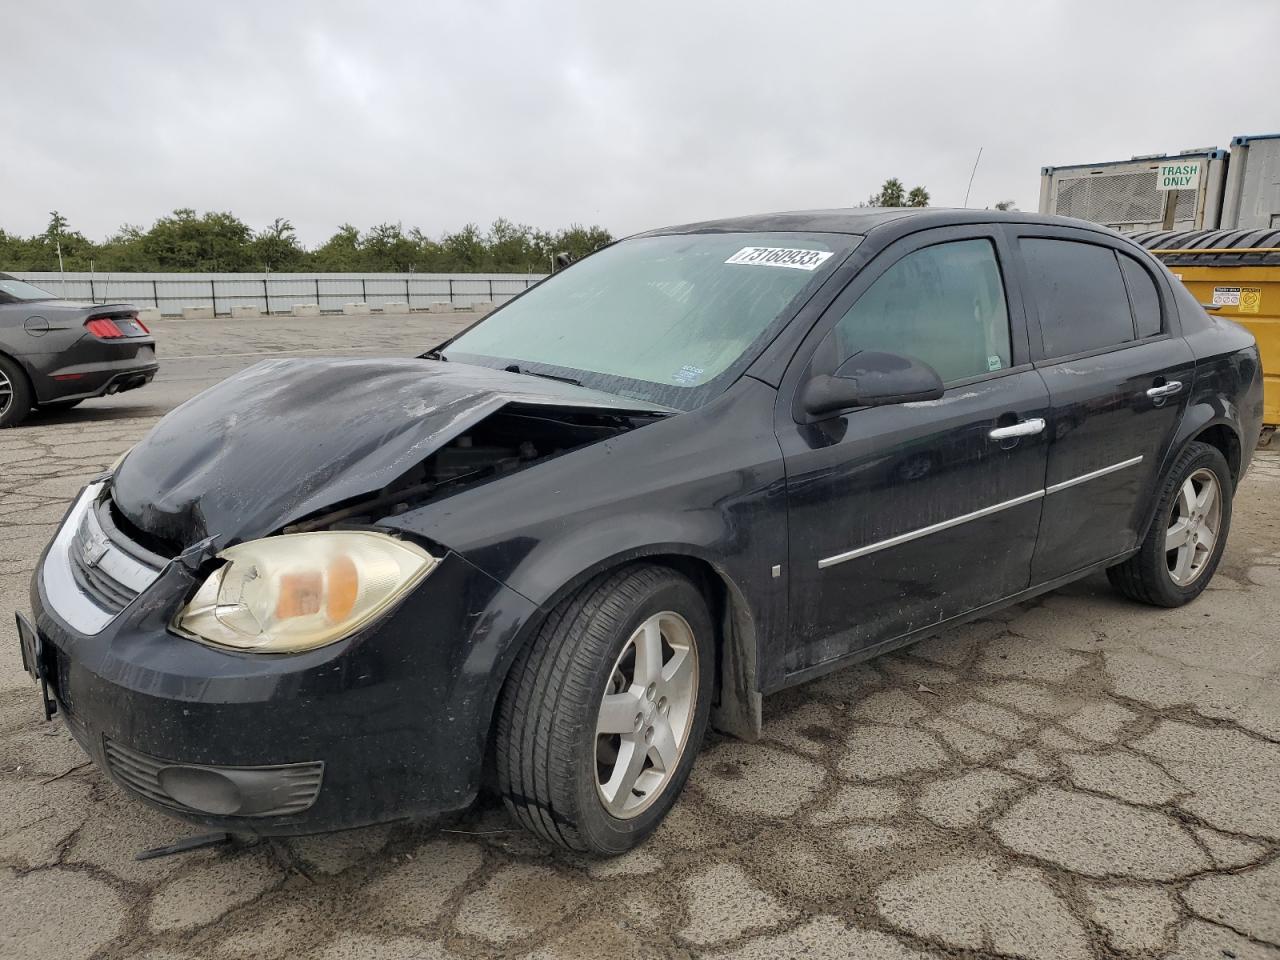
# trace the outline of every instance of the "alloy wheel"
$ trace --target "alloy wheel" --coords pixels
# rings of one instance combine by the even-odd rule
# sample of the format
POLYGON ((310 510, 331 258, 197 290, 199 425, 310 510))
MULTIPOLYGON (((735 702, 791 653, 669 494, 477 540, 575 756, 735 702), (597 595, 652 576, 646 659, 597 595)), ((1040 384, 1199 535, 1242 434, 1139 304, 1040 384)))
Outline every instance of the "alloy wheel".
POLYGON ((1221 488, 1215 472, 1201 467, 1186 478, 1179 489, 1172 507, 1165 539, 1166 560, 1171 579, 1179 586, 1185 587, 1195 582, 1205 571, 1214 552, 1221 525, 1221 488))
POLYGON ((596 727, 596 783, 598 796, 611 815, 622 820, 635 817, 649 807, 659 796, 678 768, 695 718, 699 668, 697 646, 690 624, 676 612, 664 611, 647 618, 631 635, 614 665, 599 708, 596 727))
POLYGON ((0 416, 3 416, 8 410, 13 401, 13 385, 3 370, 4 369, 0 369, 0 416))

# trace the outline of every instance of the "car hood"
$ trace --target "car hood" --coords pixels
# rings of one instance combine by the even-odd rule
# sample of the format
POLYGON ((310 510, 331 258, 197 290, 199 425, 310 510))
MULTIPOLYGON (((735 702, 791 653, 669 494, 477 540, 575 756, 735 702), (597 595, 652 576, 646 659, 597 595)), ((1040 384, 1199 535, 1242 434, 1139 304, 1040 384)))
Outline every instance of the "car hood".
POLYGON ((115 473, 112 495, 119 513, 140 530, 175 546, 187 547, 213 536, 216 548, 266 535, 326 507, 381 490, 463 431, 510 402, 610 412, 671 413, 670 409, 557 381, 453 362, 417 359, 295 359, 262 361, 175 408, 129 452, 115 473))

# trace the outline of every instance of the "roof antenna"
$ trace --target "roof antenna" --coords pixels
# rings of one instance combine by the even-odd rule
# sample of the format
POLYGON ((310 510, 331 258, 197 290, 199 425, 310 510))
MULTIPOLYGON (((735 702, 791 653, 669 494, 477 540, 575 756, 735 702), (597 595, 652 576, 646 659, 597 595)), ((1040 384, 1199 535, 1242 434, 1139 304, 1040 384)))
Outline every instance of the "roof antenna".
POLYGON ((973 181, 982 153, 983 148, 980 146, 971 174, 966 191, 964 202, 964 208, 967 208, 971 189, 973 181))

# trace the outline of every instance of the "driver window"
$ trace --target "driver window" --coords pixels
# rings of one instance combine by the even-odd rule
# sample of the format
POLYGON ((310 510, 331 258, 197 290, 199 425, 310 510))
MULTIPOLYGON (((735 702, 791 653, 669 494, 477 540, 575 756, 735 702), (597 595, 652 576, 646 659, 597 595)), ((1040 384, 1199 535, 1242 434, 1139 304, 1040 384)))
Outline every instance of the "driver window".
POLYGON ((832 331, 839 357, 846 358, 861 350, 884 351, 913 357, 934 367, 945 384, 1007 368, 1011 364, 1010 329, 1004 289, 993 243, 985 238, 941 243, 915 251, 895 263, 862 294, 832 331))

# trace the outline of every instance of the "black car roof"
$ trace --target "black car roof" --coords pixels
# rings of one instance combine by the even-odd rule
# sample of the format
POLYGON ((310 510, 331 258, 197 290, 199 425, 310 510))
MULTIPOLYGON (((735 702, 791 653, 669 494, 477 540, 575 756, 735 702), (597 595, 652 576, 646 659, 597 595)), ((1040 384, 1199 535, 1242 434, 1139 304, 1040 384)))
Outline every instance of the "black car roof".
POLYGON ((911 229, 975 223, 1001 222, 1066 226, 1114 234, 1111 230, 1098 224, 1078 219, 1016 211, 946 208, 885 208, 865 207, 827 209, 769 213, 697 222, 660 228, 639 234, 645 236, 691 233, 764 232, 820 232, 865 235, 885 225, 911 219, 911 229))

